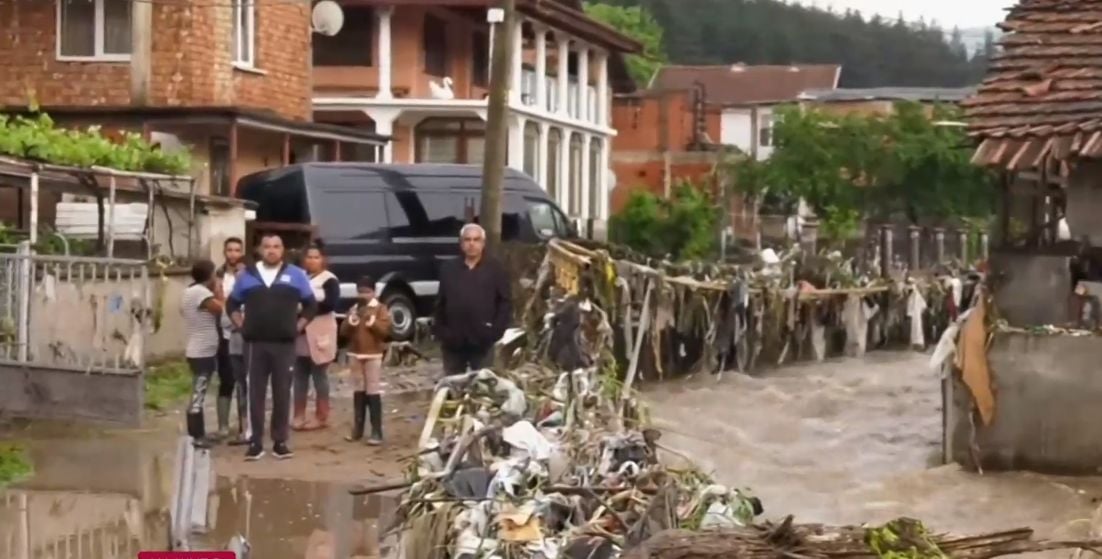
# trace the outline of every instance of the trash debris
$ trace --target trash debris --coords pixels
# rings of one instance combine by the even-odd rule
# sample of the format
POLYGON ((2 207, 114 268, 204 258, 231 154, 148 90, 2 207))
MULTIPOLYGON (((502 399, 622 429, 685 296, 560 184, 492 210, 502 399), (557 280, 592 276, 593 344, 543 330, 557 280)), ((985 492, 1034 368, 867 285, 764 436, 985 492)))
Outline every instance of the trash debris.
MULTIPOLYGON (((848 322, 882 318, 875 331, 908 343, 915 332, 916 294, 920 288, 926 311, 956 307, 953 283, 937 282, 827 289, 785 280, 789 287, 764 289, 741 275, 722 284, 706 277, 669 276, 655 270, 638 277, 627 275, 637 265, 574 246, 551 243, 524 309, 530 348, 521 364, 445 377, 439 381, 406 481, 352 491, 357 494, 403 488, 391 530, 399 530, 405 559, 689 559, 719 557, 895 558, 942 559, 960 550, 972 557, 992 557, 1016 550, 1071 548, 1080 544, 1033 542, 1027 529, 968 539, 929 535, 919 522, 902 519, 879 528, 800 526, 790 516, 778 525, 755 522, 765 510, 749 490, 721 485, 687 461, 683 464, 669 458, 677 453, 660 445, 661 433, 650 427, 647 410, 631 387, 635 367, 645 355, 660 365, 659 350, 674 341, 677 354, 704 360, 730 354, 726 336, 755 331, 757 345, 734 345, 738 352, 760 351, 764 312, 777 312, 778 338, 796 354, 813 330, 802 325, 842 320, 841 304, 849 304, 848 322), (618 335, 612 325, 624 316, 639 329, 618 335), (735 317, 735 322, 721 329, 712 317, 735 317), (638 309, 629 306, 635 293, 645 301, 638 309), (569 265, 576 257, 587 261, 583 268, 569 265), (625 366, 624 345, 630 346, 631 361, 625 366)), ((946 362, 956 346, 941 347, 935 363, 946 362)), ((937 339, 924 321, 922 336, 937 339)))

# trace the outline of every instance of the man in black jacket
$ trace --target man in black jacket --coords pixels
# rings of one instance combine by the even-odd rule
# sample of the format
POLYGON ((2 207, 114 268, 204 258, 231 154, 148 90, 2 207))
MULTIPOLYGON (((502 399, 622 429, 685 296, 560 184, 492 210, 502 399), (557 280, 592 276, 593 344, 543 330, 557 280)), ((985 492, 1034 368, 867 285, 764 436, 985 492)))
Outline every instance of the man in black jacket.
POLYGON ((434 321, 434 331, 441 343, 445 373, 450 375, 488 367, 492 364, 494 344, 503 336, 511 317, 511 300, 508 274, 500 262, 484 255, 486 237, 484 229, 476 224, 467 224, 461 231, 460 238, 463 257, 445 262, 441 267, 440 284, 434 321))
POLYGON ((272 386, 271 432, 274 456, 283 460, 294 455, 288 447, 291 387, 296 355, 294 341, 317 312, 317 304, 310 281, 303 269, 285 263, 283 259, 284 247, 279 235, 268 233, 263 236, 261 243, 261 261, 246 268, 237 278, 226 307, 248 346, 246 361, 250 399, 249 405, 252 439, 245 460, 257 460, 263 456, 264 418, 268 383, 272 386))

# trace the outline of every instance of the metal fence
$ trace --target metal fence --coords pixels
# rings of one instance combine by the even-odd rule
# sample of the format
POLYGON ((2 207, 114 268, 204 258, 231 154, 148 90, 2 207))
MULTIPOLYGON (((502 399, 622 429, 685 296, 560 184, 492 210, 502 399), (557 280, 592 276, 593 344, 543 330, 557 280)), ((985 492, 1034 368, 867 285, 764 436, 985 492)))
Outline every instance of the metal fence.
POLYGON ((37 255, 24 242, 15 254, 0 254, 0 362, 10 362, 45 367, 93 372, 130 374, 140 372, 145 364, 146 344, 155 315, 152 308, 149 275, 145 262, 138 260, 37 255))

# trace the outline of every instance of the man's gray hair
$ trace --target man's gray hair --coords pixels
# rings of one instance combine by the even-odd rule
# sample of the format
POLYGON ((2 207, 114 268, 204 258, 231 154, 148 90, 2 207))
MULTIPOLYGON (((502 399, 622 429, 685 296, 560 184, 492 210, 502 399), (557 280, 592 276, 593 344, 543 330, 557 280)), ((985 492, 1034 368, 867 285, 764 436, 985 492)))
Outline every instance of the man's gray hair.
POLYGON ((476 223, 468 223, 461 228, 460 235, 461 240, 468 232, 476 232, 480 235, 482 239, 486 239, 486 233, 483 227, 476 223))

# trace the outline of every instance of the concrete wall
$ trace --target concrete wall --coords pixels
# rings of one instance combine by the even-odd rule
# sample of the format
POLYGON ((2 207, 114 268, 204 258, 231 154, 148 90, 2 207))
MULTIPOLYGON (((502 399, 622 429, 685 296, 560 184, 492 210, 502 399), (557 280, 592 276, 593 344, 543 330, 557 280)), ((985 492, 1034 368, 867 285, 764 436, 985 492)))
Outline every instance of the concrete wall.
POLYGON ((1054 324, 1064 324, 1071 319, 1068 303, 1072 290, 1068 256, 1008 253, 993 253, 990 260, 993 279, 997 288, 994 293, 995 303, 1002 317, 1014 326, 1040 326, 1054 324))
MULTIPOLYGON (((994 418, 991 425, 983 427, 977 415, 975 439, 978 462, 985 470, 1030 470, 1045 473, 1068 474, 1096 474, 1102 471, 1102 424, 1098 420, 1098 409, 1102 396, 1102 375, 1098 374, 1102 356, 1102 344, 1097 336, 1076 337, 997 332, 988 355, 996 398, 994 418)), ((976 466, 971 447, 972 431, 969 419, 973 407, 970 393, 955 373, 947 383, 944 403, 946 459, 972 468, 976 466)))
POLYGON ((114 424, 129 427, 140 427, 144 396, 142 376, 135 374, 105 374, 44 367, 23 366, 0 363, 0 403, 0 415, 35 419, 68 420, 114 424))
MULTIPOLYGON (((180 313, 180 302, 184 291, 191 282, 186 270, 174 270, 162 275, 152 274, 154 312, 160 314, 161 319, 155 323, 155 330, 147 339, 147 361, 154 363, 161 361, 183 357, 186 341, 186 329, 180 313)), ((214 262, 219 262, 221 257, 214 262)))

